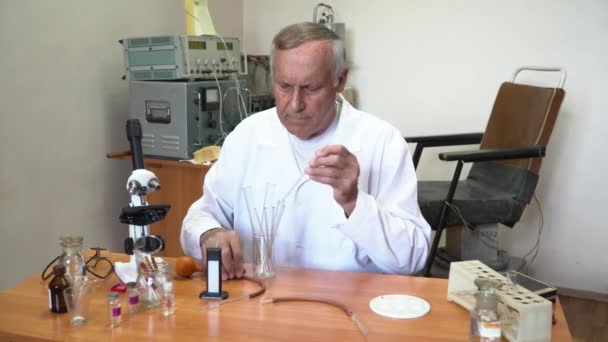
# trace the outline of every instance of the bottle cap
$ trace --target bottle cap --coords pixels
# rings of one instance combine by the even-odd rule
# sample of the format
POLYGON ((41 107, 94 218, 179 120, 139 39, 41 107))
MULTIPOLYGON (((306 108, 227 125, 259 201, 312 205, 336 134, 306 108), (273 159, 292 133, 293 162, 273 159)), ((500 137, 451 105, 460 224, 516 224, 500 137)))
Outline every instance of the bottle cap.
POLYGON ((110 292, 108 296, 109 299, 118 299, 119 297, 119 293, 115 292, 110 292))
POLYGON ((126 292, 127 288, 125 284, 121 283, 116 283, 118 284, 113 285, 110 290, 111 292, 124 293, 126 292))
POLYGON ((59 276, 63 276, 65 273, 65 265, 61 264, 58 264, 53 266, 53 274, 59 276))

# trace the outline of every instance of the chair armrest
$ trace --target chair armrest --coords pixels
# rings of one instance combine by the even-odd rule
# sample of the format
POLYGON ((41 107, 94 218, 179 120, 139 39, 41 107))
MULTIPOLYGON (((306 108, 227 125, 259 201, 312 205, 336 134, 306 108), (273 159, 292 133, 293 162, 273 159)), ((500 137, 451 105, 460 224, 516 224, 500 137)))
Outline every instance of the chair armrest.
POLYGON ((483 137, 483 133, 464 133, 460 134, 439 135, 429 136, 405 137, 406 143, 418 143, 424 145, 424 147, 432 147, 443 146, 458 145, 479 144, 483 137))
POLYGON ((545 156, 546 146, 540 145, 533 145, 533 146, 499 149, 490 149, 480 150, 464 151, 440 153, 438 158, 444 161, 456 161, 456 160, 464 162, 492 161, 499 160, 513 159, 536 158, 545 156))
POLYGON ((425 147, 435 147, 444 146, 463 145, 476 144, 480 143, 483 137, 483 133, 465 133, 461 134, 440 135, 430 136, 405 137, 406 143, 416 143, 416 147, 412 158, 414 167, 416 169, 421 156, 422 152, 425 147))

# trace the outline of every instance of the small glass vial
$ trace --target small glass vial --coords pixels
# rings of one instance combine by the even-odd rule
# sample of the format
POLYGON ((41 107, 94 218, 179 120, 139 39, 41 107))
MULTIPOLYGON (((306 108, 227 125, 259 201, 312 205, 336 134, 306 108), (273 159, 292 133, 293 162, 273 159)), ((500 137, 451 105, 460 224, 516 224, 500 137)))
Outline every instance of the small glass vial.
POLYGON ((49 308, 51 312, 58 313, 65 313, 68 311, 67 308, 64 294, 64 290, 69 287, 69 283, 65 277, 66 267, 62 264, 58 264, 53 267, 53 272, 54 278, 50 282, 48 286, 49 300, 49 308))
POLYGON ((501 342, 501 322, 498 313, 498 302, 499 298, 496 290, 502 285, 499 281, 491 279, 481 278, 477 278, 474 283, 478 286, 479 292, 475 294, 476 300, 476 304, 470 314, 470 342, 501 342))
POLYGON ((134 314, 138 312, 139 310, 139 290, 138 290, 136 282, 128 282, 127 285, 128 308, 129 314, 134 314))
POLYGON ((175 302, 173 284, 171 281, 167 281, 163 283, 162 300, 162 311, 164 316, 168 316, 174 314, 175 310, 175 302))
POLYGON ((110 327, 116 327, 120 326, 122 321, 121 304, 119 296, 119 293, 115 292, 110 292, 108 296, 108 309, 109 323, 110 327))

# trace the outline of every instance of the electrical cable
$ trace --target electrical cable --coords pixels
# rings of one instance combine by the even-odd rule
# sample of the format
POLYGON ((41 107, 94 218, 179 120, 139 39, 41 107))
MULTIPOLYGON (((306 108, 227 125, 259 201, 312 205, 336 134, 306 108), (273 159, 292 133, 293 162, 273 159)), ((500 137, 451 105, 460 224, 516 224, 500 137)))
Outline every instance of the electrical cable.
MULTIPOLYGON (((544 218, 540 202, 534 193, 533 197, 538 207, 540 216, 538 233, 536 242, 529 252, 525 254, 522 258, 525 262, 516 270, 521 271, 525 267, 527 268, 535 259, 538 254, 540 247, 540 243, 541 235, 544 225, 544 218), (534 253, 529 262, 526 258, 533 253, 534 253)), ((474 229, 474 227, 468 223, 461 213, 459 208, 453 204, 444 202, 447 206, 451 208, 458 217, 464 226, 470 229, 474 229)), ((498 246, 498 240, 485 236, 482 234, 480 239, 487 247, 495 249, 500 250, 498 246), (484 240, 484 238, 490 241, 494 246, 484 240)))
MULTIPOLYGON (((215 36, 217 36, 222 42, 224 48, 223 51, 226 56, 226 60, 231 64, 233 70, 237 73, 243 75, 247 75, 248 71, 247 64, 247 57, 246 52, 244 53, 245 67, 244 73, 241 73, 239 69, 235 64, 235 61, 231 59, 227 51, 227 45, 224 39, 221 35, 216 32, 215 36)), ((247 116, 247 111, 244 99, 242 98, 242 94, 240 90, 240 85, 235 75, 233 73, 233 77, 235 81, 237 90, 237 97, 241 97, 240 98, 245 109, 245 116, 247 116)), ((200 24, 201 24, 200 19, 185 8, 185 12, 200 24)), ((219 82, 217 76, 213 70, 212 72, 217 84, 219 89, 219 82)), ((221 118, 220 120, 220 129, 224 138, 226 135, 221 126, 221 118)), ((239 113, 242 121, 241 108, 239 104, 239 113)), ((221 101, 220 104, 220 118, 222 113, 221 108, 221 101)), ((222 98, 221 91, 220 92, 220 99, 222 98)), ((245 51, 244 46, 241 50, 245 51)))
MULTIPOLYGON (((82 272, 83 276, 87 271, 92 274, 96 277, 101 279, 105 279, 111 275, 114 271, 114 266, 111 260, 107 257, 101 257, 100 251, 106 249, 100 248, 90 248, 97 251, 95 254, 87 259, 82 272), (109 270, 103 275, 98 274, 97 272, 93 271, 97 266, 100 261, 105 261, 110 265, 109 270), (93 266, 88 264, 94 261, 93 266)), ((59 255, 52 260, 44 269, 41 274, 42 280, 46 280, 53 274, 52 271, 51 266, 60 259, 61 255, 59 255), (47 271, 51 268, 51 272, 47 271)))
POLYGON ((215 141, 213 145, 216 146, 220 146, 218 145, 220 142, 221 141, 226 137, 220 136, 220 138, 219 138, 215 141))
MULTIPOLYGON (((234 62, 234 60, 230 59, 230 56, 227 51, 227 45, 224 39, 221 35, 216 32, 216 36, 221 40, 224 47, 224 54, 226 55, 226 59, 231 65, 233 70, 242 75, 247 75, 248 72, 247 67, 247 59, 246 52, 244 60, 245 68, 244 73, 240 73, 234 62)), ((242 97, 242 94, 240 90, 240 85, 236 76, 233 73, 232 77, 235 82, 237 90, 237 102, 239 97, 244 107, 245 105, 245 101, 242 97)), ((241 112, 240 104, 239 106, 239 113, 241 116, 241 120, 243 120, 241 112)), ((245 109, 245 116, 247 116, 247 111, 246 106, 245 109)), ((243 51, 246 50, 242 46, 243 51)))
POLYGON ((248 115, 248 112, 247 107, 243 98, 243 97, 237 77, 234 74, 232 77, 234 80, 236 84, 237 94, 237 105, 239 110, 239 114, 242 122, 243 119, 240 105, 242 104, 243 108, 245 111, 245 117, 249 116, 248 115))
MULTIPOLYGON (((480 233, 480 241, 486 246, 499 252, 501 251, 499 247, 499 241, 496 239, 480 233)), ((472 230, 476 228, 468 222, 464 217, 461 212, 459 208, 455 205, 446 201, 444 203, 455 213, 465 227, 472 230)))
MULTIPOLYGON (((224 39, 221 35, 216 33, 216 36, 221 39, 223 46, 224 44, 224 53, 226 56, 226 60, 230 63, 234 71, 240 72, 235 65, 233 60, 229 58, 231 57, 230 56, 227 51, 227 45, 224 39)), ((233 73, 232 78, 234 79, 237 90, 237 105, 240 98, 241 102, 242 101, 244 107, 245 103, 240 90, 240 85, 236 76, 233 73)), ((240 104, 238 107, 241 120, 243 120, 241 112, 241 109, 240 104)), ((245 107, 245 116, 247 116, 247 110, 245 107)), ((247 73, 247 71, 245 71, 245 76, 247 73)), ((245 65, 246 63, 246 58, 245 60, 245 65)), ((216 79, 217 81, 217 76, 216 79)))
POLYGON ((534 198, 538 206, 539 211, 540 215, 540 221, 539 232, 537 238, 536 245, 536 249, 533 256, 528 264, 531 264, 535 259, 539 252, 540 248, 540 244, 541 236, 544 225, 544 217, 540 203, 536 196, 534 196, 534 198))
POLYGON ((102 250, 107 250, 104 248, 97 247, 89 249, 95 250, 95 254, 88 258, 85 263, 85 268, 88 272, 101 279, 105 279, 111 275, 114 271, 114 265, 109 257, 102 256, 101 253, 102 250), (97 268, 97 266, 100 262, 104 262, 110 265, 109 269, 105 275, 101 275, 92 270, 97 268), (92 263, 92 265, 88 264, 92 263))
MULTIPOLYGON (((229 99, 230 92, 234 90, 237 94, 235 97, 237 106, 238 106, 239 116, 239 118, 242 122, 243 118, 242 113, 239 102, 238 103, 238 92, 237 87, 233 86, 230 86, 225 92, 224 94, 223 101, 226 101, 227 97, 229 99)), ((228 108, 230 113, 232 112, 229 110, 233 108, 228 108)), ((234 122, 228 122, 232 124, 234 122)))
POLYGON ((53 273, 52 272, 47 274, 45 274, 49 269, 52 264, 59 260, 60 256, 60 255, 56 257, 46 266, 41 274, 42 281, 43 280, 47 280, 53 273))
POLYGON ((368 330, 363 324, 357 317, 353 311, 344 304, 333 300, 329 299, 314 297, 275 297, 261 300, 261 304, 278 303, 282 302, 295 301, 300 301, 321 303, 330 305, 338 308, 345 312, 346 315, 356 324, 358 328, 364 336, 368 336, 368 330))
POLYGON ((223 103, 223 99, 222 90, 217 76, 215 72, 213 71, 212 70, 212 74, 216 82, 218 88, 219 94, 218 98, 219 102, 219 125, 221 134, 223 138, 227 137, 223 129, 222 119, 223 103))
POLYGON ((539 212, 539 225, 537 239, 534 245, 529 252, 524 255, 523 258, 525 262, 519 267, 517 271, 521 271, 525 266, 527 272, 529 265, 533 262, 537 255, 540 248, 540 244, 541 236, 544 225, 544 216, 542 210, 541 204, 535 193, 533 197, 537 205, 539 212), (534 254, 529 262, 525 259, 534 252, 534 254))
POLYGON ((444 205, 445 203, 449 208, 453 210, 454 212, 459 218, 463 225, 467 228, 471 230, 474 230, 474 226, 473 226, 465 219, 460 210, 457 206, 451 203, 449 203, 446 201, 444 201, 444 205))
MULTIPOLYGON (((224 98, 228 97, 229 93, 233 88, 236 91, 235 100, 239 114, 239 118, 241 122, 244 118, 243 115, 243 111, 241 107, 241 103, 244 107, 246 106, 242 97, 242 93, 240 88, 240 84, 238 83, 238 79, 233 74, 233 79, 235 80, 236 86, 229 87, 224 96, 224 98)), ((247 117, 247 113, 246 108, 245 109, 245 117, 247 117)))
POLYGON ((242 279, 250 281, 255 283, 259 285, 261 288, 249 294, 247 294, 227 300, 219 302, 211 302, 204 306, 200 308, 200 310, 213 309, 218 307, 222 305, 228 304, 243 300, 251 299, 259 296, 266 292, 266 286, 264 281, 260 279, 253 277, 247 276, 243 276, 242 279))
POLYGON ((481 235, 480 236, 480 240, 483 244, 492 249, 499 250, 498 241, 490 239, 481 235), (489 240, 491 242, 489 242, 485 240, 489 240))

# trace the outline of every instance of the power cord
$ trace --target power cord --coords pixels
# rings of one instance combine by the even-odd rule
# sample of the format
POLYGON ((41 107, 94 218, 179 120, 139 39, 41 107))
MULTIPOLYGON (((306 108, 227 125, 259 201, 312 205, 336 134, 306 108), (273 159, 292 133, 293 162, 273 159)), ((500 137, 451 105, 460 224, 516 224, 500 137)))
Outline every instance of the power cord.
POLYGON ((223 96, 222 89, 219 82, 218 78, 215 72, 213 70, 212 74, 216 82, 217 88, 218 86, 219 96, 218 95, 219 103, 219 126, 222 137, 223 138, 227 137, 223 129, 223 121, 222 117, 223 107, 223 96))
MULTIPOLYGON (((541 236, 544 225, 544 217, 541 204, 535 193, 533 197, 538 209, 540 218, 537 238, 535 243, 531 250, 525 254, 522 258, 524 261, 517 271, 521 271, 525 266, 527 273, 529 265, 535 260, 539 252, 541 236), (532 254, 533 254, 529 262, 527 258, 532 254)), ((458 217, 463 225, 467 228, 473 230, 474 228, 463 216, 459 208, 455 205, 446 201, 445 203, 458 217)), ((482 234, 480 240, 488 247, 500 251, 498 239, 482 234)))
POLYGON ((519 271, 526 267, 526 272, 528 272, 529 265, 534 261, 540 249, 540 245, 541 235, 543 230, 544 224, 544 217, 541 204, 535 193, 533 197, 537 205, 539 213, 539 225, 537 239, 534 246, 532 247, 530 251, 523 256, 525 262, 521 265, 517 271, 519 271), (534 253, 531 258, 529 262, 525 259, 533 253, 534 253))

